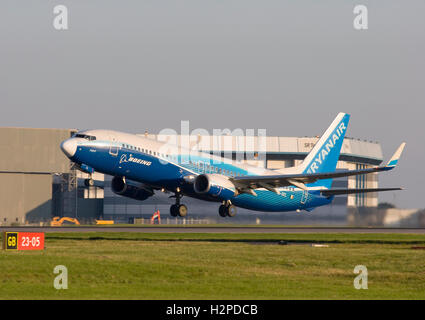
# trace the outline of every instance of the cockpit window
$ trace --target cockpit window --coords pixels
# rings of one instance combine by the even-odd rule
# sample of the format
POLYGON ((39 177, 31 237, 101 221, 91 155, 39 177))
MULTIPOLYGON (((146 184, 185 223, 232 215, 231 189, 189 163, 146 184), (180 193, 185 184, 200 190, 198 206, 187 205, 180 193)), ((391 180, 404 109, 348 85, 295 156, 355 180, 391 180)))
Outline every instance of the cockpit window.
POLYGON ((78 134, 78 133, 73 136, 77 138, 82 138, 87 140, 92 141, 96 140, 96 138, 97 137, 83 134, 78 134))

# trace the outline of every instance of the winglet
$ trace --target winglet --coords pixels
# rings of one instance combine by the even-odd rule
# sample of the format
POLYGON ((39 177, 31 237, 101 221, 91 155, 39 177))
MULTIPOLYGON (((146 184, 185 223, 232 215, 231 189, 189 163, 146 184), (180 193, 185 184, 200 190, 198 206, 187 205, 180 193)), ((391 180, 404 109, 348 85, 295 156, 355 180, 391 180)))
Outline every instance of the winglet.
POLYGON ((396 166, 401 155, 406 144, 404 141, 399 147, 387 164, 386 167, 391 169, 395 167, 396 166))

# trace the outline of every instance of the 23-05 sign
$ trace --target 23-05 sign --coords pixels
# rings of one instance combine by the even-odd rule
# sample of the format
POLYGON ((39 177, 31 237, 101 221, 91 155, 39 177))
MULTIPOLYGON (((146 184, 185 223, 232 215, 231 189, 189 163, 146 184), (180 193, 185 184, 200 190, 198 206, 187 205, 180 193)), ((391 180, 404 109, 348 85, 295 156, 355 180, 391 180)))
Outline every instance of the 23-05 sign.
POLYGON ((4 248, 7 250, 44 250, 44 232, 5 232, 3 237, 4 241, 4 248))

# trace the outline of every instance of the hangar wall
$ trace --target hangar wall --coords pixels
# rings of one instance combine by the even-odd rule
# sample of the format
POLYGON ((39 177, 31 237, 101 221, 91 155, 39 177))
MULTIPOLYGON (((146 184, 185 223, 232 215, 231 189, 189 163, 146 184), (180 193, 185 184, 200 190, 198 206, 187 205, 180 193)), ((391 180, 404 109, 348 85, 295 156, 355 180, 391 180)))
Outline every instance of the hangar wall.
POLYGON ((49 218, 51 213, 52 182, 52 178, 50 174, 35 174, 13 173, 1 173, 0 194, 1 207, 0 212, 0 221, 4 224, 31 222, 49 218))
POLYGON ((70 137, 72 129, 50 129, 28 128, 12 128, 2 127, 0 130, 0 172, 38 173, 54 173, 58 172, 65 173, 69 172, 69 161, 62 152, 59 146, 62 141, 70 137))
POLYGON ((56 173, 70 173, 70 163, 60 149, 60 142, 69 137, 74 130, 68 129, 46 129, 2 127, 0 131, 0 224, 24 223, 50 219, 52 214, 52 175, 56 173))

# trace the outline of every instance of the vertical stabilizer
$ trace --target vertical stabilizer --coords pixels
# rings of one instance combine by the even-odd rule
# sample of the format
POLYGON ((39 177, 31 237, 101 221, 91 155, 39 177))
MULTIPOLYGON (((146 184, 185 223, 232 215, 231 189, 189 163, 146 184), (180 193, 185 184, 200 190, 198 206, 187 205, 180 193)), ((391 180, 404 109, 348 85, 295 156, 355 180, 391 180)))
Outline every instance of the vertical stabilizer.
MULTIPOLYGON (((330 126, 321 137, 314 147, 304 160, 299 169, 299 173, 318 173, 331 172, 335 171, 340 154, 343 142, 350 118, 350 115, 345 113, 339 113, 330 126)), ((331 179, 317 181, 311 186, 322 186, 328 188, 330 188, 332 181, 331 179)))

